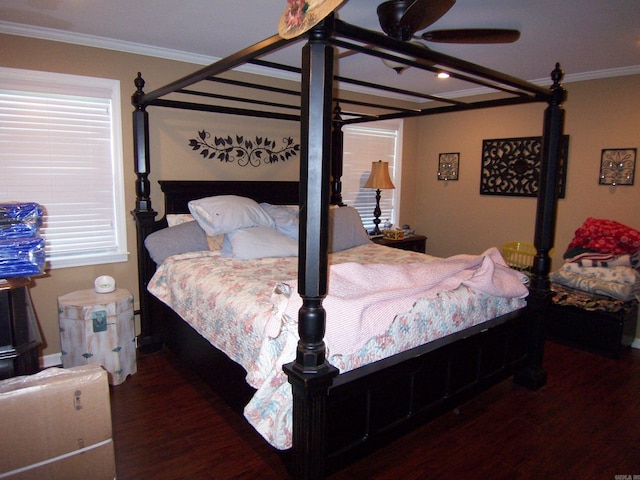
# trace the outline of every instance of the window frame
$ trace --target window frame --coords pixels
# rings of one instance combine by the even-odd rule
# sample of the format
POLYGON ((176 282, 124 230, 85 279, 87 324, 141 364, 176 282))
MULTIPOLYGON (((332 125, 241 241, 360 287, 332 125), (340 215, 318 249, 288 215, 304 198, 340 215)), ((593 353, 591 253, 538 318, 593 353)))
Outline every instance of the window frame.
MULTIPOLYGON (((122 126, 120 85, 118 80, 58 73, 0 67, 0 90, 20 91, 33 94, 97 98, 110 101, 110 165, 112 174, 109 182, 113 199, 112 211, 113 217, 113 236, 116 244, 113 248, 103 251, 94 251, 77 254, 66 254, 56 257, 54 250, 53 255, 47 254, 45 269, 51 269, 104 264, 129 261, 129 254, 127 244, 125 190, 123 164, 122 126)), ((0 199, 4 201, 27 201, 24 199, 0 199)), ((26 191, 24 196, 28 197, 30 192, 26 191)), ((46 234, 43 235, 46 244, 46 234)))
MULTIPOLYGON (((384 208, 380 219, 381 221, 380 226, 381 230, 387 217, 394 227, 397 228, 400 214, 399 209, 401 194, 402 149, 403 129, 404 123, 402 119, 390 119, 359 124, 345 125, 343 128, 343 144, 348 142, 347 138, 349 134, 350 130, 374 130, 395 131, 395 149, 393 161, 389 164, 389 174, 394 185, 394 190, 381 190, 381 208, 383 203, 391 197, 391 204, 390 215, 386 216, 384 208)), ((368 176, 361 178, 359 192, 355 192, 355 196, 364 195, 368 198, 373 198, 373 202, 374 206, 371 207, 371 212, 367 211, 365 215, 373 217, 373 209, 375 205, 375 191, 371 189, 362 187, 368 177, 370 169, 371 162, 380 160, 389 161, 389 158, 382 158, 376 154, 366 159, 368 167, 361 170, 362 173, 367 173, 368 176)), ((363 224, 368 232, 373 228, 373 223, 368 223, 363 217, 363 224)), ((342 193, 343 199, 348 196, 348 191, 343 182, 342 193)), ((351 204, 345 199, 345 203, 349 204, 360 211, 359 206, 351 204)), ((343 178, 346 170, 345 165, 343 165, 343 178)))

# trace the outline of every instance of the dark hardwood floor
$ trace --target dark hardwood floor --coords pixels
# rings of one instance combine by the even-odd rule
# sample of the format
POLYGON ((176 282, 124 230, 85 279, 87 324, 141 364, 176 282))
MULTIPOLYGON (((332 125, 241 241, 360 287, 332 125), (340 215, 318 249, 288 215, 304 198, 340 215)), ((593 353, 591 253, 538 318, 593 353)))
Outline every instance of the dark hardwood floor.
MULTIPOLYGON (((546 386, 537 392, 530 392, 505 381, 457 410, 441 417, 332 476, 332 480, 361 479, 614 479, 616 475, 640 475, 640 350, 632 350, 619 360, 612 360, 548 342, 545 359, 549 378, 546 386)), ((139 356, 137 373, 122 384, 110 389, 118 480, 165 479, 281 479, 289 477, 279 455, 258 436, 240 415, 234 412, 181 364, 170 351, 139 356)))

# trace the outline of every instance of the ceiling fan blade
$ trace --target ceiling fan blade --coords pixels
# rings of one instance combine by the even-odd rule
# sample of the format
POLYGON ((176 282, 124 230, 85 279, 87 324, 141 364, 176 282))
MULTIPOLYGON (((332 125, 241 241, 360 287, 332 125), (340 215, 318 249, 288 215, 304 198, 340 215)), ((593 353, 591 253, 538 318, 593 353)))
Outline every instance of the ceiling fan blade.
POLYGON ((456 0, 391 0, 381 3, 377 8, 377 12, 380 24, 384 33, 393 38, 404 41, 410 40, 417 31, 427 27, 436 21, 446 13, 454 4, 456 0))
POLYGON ((458 29, 436 30, 426 32, 421 35, 422 39, 432 42, 445 43, 479 44, 511 43, 518 40, 520 36, 520 31, 511 29, 493 29, 471 28, 469 29, 458 29))
POLYGON ((447 13, 455 4, 455 0, 415 0, 406 10, 400 21, 403 24, 410 25, 411 31, 416 32, 422 30, 434 23, 447 13))

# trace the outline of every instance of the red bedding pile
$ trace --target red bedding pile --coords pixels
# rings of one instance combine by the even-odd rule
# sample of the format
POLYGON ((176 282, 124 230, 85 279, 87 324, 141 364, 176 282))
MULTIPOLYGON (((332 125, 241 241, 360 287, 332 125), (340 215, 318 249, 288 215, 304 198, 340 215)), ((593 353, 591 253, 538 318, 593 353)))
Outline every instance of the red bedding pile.
MULTIPOLYGON (((567 292, 581 292, 597 298, 617 299, 623 302, 640 299, 640 232, 632 228, 615 221, 602 219, 587 218, 581 227, 576 230, 575 235, 564 255, 565 264, 550 275, 553 289, 557 292, 564 287, 567 292)), ((553 302, 560 303, 562 295, 556 295, 553 302)), ((597 306, 602 309, 602 302, 597 301, 597 306)))
POLYGON ((574 237, 568 247, 565 258, 572 257, 576 254, 576 250, 588 251, 618 255, 626 254, 633 255, 640 250, 640 232, 632 228, 615 221, 603 219, 590 218, 586 219, 582 226, 576 230, 574 237))

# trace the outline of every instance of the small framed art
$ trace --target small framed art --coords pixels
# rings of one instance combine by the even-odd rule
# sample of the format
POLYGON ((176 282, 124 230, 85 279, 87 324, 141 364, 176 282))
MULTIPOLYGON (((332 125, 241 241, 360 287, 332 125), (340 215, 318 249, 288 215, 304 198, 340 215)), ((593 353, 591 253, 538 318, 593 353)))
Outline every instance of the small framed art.
POLYGON ((635 166, 637 154, 637 148, 626 148, 622 149, 602 149, 600 168, 599 184, 615 186, 620 185, 634 185, 635 166))
POLYGON ((439 153, 438 174, 438 180, 447 181, 457 181, 458 179, 459 166, 460 153, 439 153))

